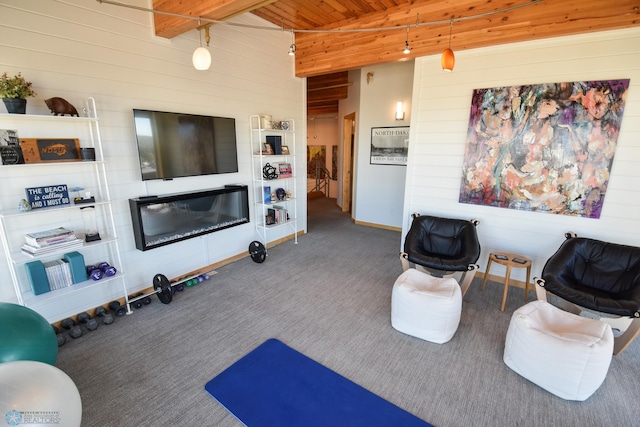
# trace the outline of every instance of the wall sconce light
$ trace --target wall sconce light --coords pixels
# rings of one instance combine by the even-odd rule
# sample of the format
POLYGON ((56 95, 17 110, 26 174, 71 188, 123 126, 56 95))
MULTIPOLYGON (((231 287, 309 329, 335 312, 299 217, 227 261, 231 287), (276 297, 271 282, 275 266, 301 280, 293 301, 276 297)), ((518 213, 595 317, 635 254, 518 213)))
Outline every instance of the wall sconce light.
POLYGON ((402 101, 398 101, 396 106, 395 119, 398 120, 404 120, 404 114, 403 103, 402 101))
MULTIPOLYGON (((192 57, 192 61, 193 65, 196 70, 209 70, 211 63, 211 55, 207 48, 202 46, 201 30, 200 23, 200 18, 199 20, 199 25, 198 29, 200 38, 200 46, 194 52, 192 57)), ((204 28, 205 32, 205 38, 207 47, 209 46, 210 39, 209 30, 210 25, 206 25, 204 28)))
POLYGON ((455 65, 455 57, 454 52, 450 49, 453 21, 453 16, 450 22, 449 47, 442 53, 441 60, 442 69, 445 71, 450 72, 452 71, 455 65))

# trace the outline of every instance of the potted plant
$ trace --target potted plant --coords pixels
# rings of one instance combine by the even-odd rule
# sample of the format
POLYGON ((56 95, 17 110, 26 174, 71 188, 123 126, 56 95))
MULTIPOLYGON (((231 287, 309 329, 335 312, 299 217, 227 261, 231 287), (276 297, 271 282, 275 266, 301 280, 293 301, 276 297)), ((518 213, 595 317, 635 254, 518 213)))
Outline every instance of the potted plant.
POLYGON ((9 77, 5 71, 0 78, 0 95, 9 113, 25 114, 26 110, 26 97, 35 96, 36 92, 32 88, 32 83, 26 81, 19 71, 17 76, 9 77))

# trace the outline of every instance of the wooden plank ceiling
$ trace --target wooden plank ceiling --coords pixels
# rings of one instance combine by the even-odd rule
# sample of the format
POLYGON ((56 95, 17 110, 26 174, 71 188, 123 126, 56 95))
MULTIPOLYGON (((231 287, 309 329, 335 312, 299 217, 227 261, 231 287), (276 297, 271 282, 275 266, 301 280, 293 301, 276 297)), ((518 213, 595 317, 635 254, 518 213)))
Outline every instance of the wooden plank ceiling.
MULTIPOLYGON (((532 0, 273 0, 153 0, 154 9, 182 15, 219 20, 229 19, 240 14, 250 12, 286 30, 294 30, 296 47, 295 64, 296 75, 300 77, 319 76, 361 68, 369 65, 407 60, 417 57, 441 53, 449 45, 450 19, 454 19, 451 35, 451 48, 455 51, 537 39, 640 26, 640 0, 537 0, 534 4, 495 14, 489 13, 526 4, 532 0), (344 30, 360 30, 396 28, 391 30, 349 32, 344 30), (411 50, 409 54, 402 54, 407 40, 411 50), (466 18, 483 15, 472 20, 466 18)), ((154 14, 157 36, 171 38, 198 27, 197 20, 154 14)), ((337 84, 335 79, 345 74, 339 73, 327 78, 329 86, 337 84)), ((319 101, 320 94, 313 94, 314 103, 319 101)))

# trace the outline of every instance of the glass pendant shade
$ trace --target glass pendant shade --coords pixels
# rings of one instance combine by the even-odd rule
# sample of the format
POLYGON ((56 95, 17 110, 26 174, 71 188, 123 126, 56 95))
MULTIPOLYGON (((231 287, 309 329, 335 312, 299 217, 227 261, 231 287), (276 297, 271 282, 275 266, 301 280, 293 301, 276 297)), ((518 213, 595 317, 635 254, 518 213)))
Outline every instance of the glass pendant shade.
POLYGON ((454 69, 455 63, 455 56, 453 51, 449 48, 447 48, 442 54, 441 59, 442 70, 450 72, 454 69))
POLYGON ((211 64, 211 54, 206 48, 201 46, 196 49, 193 54, 192 59, 193 65, 196 70, 208 70, 211 64))

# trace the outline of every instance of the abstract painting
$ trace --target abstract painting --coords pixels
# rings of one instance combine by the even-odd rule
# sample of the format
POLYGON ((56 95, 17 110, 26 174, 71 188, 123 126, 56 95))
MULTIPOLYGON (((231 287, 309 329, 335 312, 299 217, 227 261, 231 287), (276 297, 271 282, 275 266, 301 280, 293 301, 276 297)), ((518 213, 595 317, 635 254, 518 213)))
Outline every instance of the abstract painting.
POLYGON ((324 178, 324 168, 326 168, 326 145, 307 145, 307 178, 316 178, 316 174, 317 166, 321 166, 320 173, 320 178, 324 178))
POLYGON ((600 218, 623 115, 629 79, 615 80, 571 82, 475 89, 472 97, 459 199, 463 203, 592 218, 600 218))
POLYGON ((331 175, 331 179, 333 180, 337 180, 338 160, 338 146, 333 144, 332 149, 332 158, 331 162, 332 164, 331 175))

